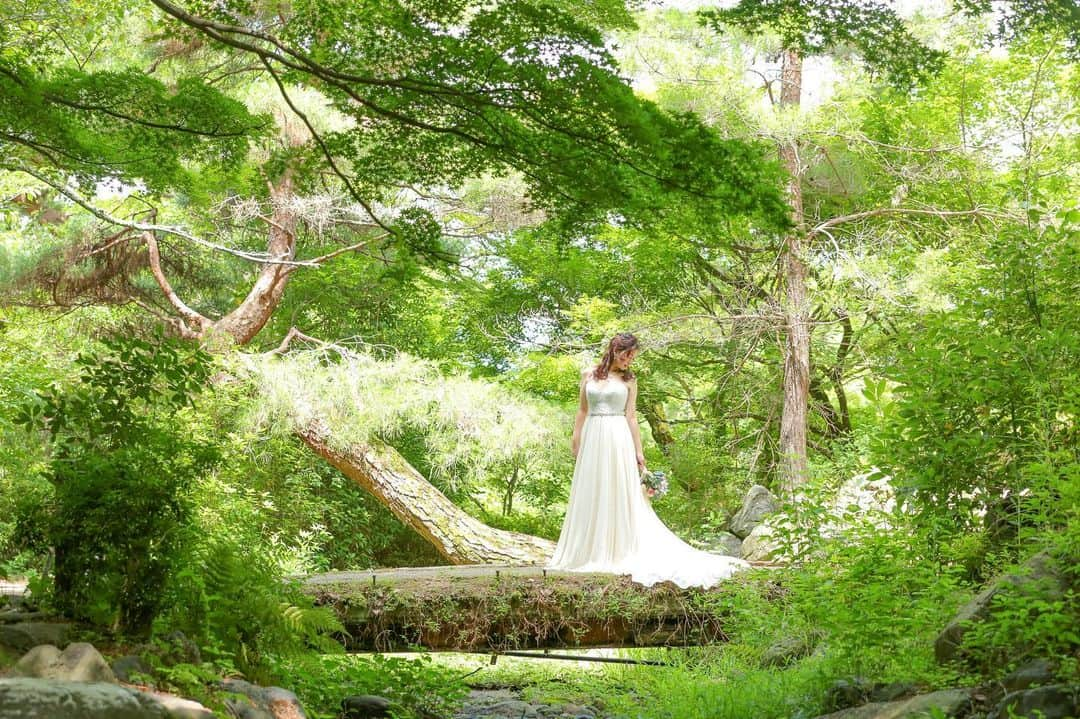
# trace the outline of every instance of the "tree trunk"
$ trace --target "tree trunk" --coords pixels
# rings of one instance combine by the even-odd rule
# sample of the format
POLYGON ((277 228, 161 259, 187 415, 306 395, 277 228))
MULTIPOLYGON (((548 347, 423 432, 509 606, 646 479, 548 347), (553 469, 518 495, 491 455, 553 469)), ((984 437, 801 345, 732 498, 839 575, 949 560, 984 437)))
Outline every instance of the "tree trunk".
POLYGON ((498 563, 539 564, 546 562, 554 553, 555 545, 548 540, 524 534, 496 529, 483 524, 460 509, 426 479, 390 446, 375 440, 365 443, 355 443, 344 453, 333 448, 328 443, 329 432, 322 420, 315 420, 306 426, 296 429, 296 433, 310 448, 388 507, 396 516, 426 539, 452 564, 498 563))
MULTIPOLYGON (((790 498, 807 479, 807 427, 811 322, 806 285, 806 269, 803 259, 803 244, 804 222, 797 141, 780 145, 780 160, 790 174, 788 193, 793 212, 794 229, 785 239, 782 262, 785 284, 784 305, 786 337, 784 353, 783 403, 780 433, 780 492, 790 498)), ((781 108, 800 104, 802 60, 796 50, 784 49, 781 85, 781 108)))
POLYGON ((651 435, 665 456, 670 455, 671 450, 675 443, 675 439, 667 419, 663 404, 659 401, 645 401, 642 407, 641 412, 650 428, 651 435))
MULTIPOLYGON (((245 299, 224 317, 216 320, 201 314, 183 302, 171 286, 162 269, 157 241, 152 232, 144 232, 143 237, 147 245, 150 269, 161 290, 179 317, 165 319, 181 337, 203 341, 224 339, 226 344, 244 345, 251 341, 266 324, 279 304, 293 266, 276 263, 264 264, 245 299)), ((287 170, 277 184, 270 184, 269 190, 273 208, 267 223, 270 227, 266 253, 275 260, 292 260, 295 256, 297 218, 287 205, 293 191, 291 172, 287 170)))

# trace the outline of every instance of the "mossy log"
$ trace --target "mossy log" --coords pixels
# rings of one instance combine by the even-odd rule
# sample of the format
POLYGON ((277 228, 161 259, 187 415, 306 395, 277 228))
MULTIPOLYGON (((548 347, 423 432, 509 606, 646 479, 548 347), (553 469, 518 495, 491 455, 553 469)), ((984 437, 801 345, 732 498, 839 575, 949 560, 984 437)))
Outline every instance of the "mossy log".
POLYGON ((318 604, 332 606, 350 634, 341 639, 348 650, 396 651, 419 647, 435 650, 475 651, 581 647, 684 646, 726 642, 729 613, 738 605, 737 590, 753 578, 738 576, 708 589, 682 589, 668 583, 645 587, 626 576, 545 571, 537 567, 498 566, 412 568, 317 575, 307 579, 303 588, 318 604))
POLYGON ((332 447, 328 439, 331 435, 325 423, 317 419, 294 431, 309 447, 386 506, 400 519, 426 539, 452 564, 485 564, 489 563, 542 564, 553 555, 555 545, 549 540, 521 533, 492 528, 460 509, 413 467, 391 446, 375 439, 354 443, 343 451, 332 447))

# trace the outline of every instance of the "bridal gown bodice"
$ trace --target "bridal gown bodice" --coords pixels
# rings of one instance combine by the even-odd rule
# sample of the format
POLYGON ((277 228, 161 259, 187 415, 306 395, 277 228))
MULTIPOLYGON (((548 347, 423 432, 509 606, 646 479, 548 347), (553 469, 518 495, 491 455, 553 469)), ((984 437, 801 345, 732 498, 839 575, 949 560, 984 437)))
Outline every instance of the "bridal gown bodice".
POLYGON ((579 436, 579 445, 564 522, 554 554, 547 564, 547 568, 573 571, 630 574, 633 580, 649 586, 661 581, 671 581, 681 587, 710 586, 751 565, 740 558, 711 554, 688 545, 668 529, 656 515, 642 488, 636 460, 636 448, 625 413, 629 394, 628 386, 618 377, 610 376, 603 380, 587 379, 585 389, 588 411, 579 436))
POLYGON ((605 381, 598 382, 591 379, 586 386, 586 396, 589 408, 589 416, 607 416, 616 415, 625 417, 625 410, 628 393, 627 385, 621 380, 614 378, 609 378, 605 381))

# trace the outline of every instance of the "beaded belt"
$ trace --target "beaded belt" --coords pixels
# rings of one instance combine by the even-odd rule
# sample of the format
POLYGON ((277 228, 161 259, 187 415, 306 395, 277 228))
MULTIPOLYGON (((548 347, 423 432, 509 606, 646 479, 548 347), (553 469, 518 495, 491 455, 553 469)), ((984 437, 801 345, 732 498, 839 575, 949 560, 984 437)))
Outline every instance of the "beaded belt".
POLYGON ((625 416, 625 412, 590 412, 588 416, 625 416))

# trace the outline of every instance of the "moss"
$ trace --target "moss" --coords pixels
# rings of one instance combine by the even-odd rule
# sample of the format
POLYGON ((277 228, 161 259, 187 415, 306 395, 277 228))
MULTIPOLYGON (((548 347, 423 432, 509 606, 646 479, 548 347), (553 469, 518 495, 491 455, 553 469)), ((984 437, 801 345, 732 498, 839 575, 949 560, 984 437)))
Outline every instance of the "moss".
POLYGON ((726 625, 734 606, 737 583, 731 580, 708 590, 696 588, 682 589, 668 583, 646 588, 624 576, 551 574, 545 577, 524 575, 453 576, 451 567, 446 573, 432 576, 384 578, 377 584, 361 579, 308 586, 306 590, 320 604, 332 604, 352 636, 343 638, 350 649, 388 651, 416 646, 469 651, 552 647, 689 645, 727 641, 726 625))

